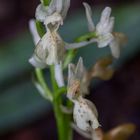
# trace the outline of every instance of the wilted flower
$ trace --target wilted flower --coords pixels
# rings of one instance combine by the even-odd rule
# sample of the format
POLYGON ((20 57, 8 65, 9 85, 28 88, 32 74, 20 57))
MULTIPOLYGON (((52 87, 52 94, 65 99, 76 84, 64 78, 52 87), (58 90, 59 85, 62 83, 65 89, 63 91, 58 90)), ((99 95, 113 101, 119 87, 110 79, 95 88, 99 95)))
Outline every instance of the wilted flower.
POLYGON ((104 134, 104 136, 103 140, 125 140, 129 139, 130 136, 135 132, 136 128, 135 124, 131 123, 127 123, 120 125, 112 129, 108 132, 104 134))
POLYGON ((90 132, 86 132, 79 129, 74 125, 72 125, 75 130, 84 137, 89 139, 96 140, 128 140, 131 135, 135 132, 136 128, 135 124, 131 123, 126 123, 121 125, 120 125, 114 128, 112 128, 112 129, 105 133, 103 132, 101 128, 99 128, 94 131, 90 132))
POLYGON ((91 69, 89 72, 89 77, 93 78, 97 77, 95 78, 99 78, 103 80, 107 80, 111 79, 112 75, 113 77, 114 71, 112 67, 111 68, 112 61, 112 57, 104 57, 106 58, 99 59, 91 69))
POLYGON ((92 19, 92 13, 91 8, 87 3, 83 3, 85 7, 86 11, 87 20, 88 22, 88 27, 90 32, 95 32, 96 34, 96 42, 98 43, 98 47, 101 48, 106 46, 109 45, 111 49, 112 55, 116 58, 118 58, 120 54, 120 46, 123 39, 124 41, 126 37, 124 35, 118 38, 114 35, 113 31, 114 23, 115 18, 114 17, 110 17, 111 13, 111 9, 110 7, 106 7, 103 11, 101 15, 100 21, 99 22, 96 26, 95 28, 95 26, 92 19))

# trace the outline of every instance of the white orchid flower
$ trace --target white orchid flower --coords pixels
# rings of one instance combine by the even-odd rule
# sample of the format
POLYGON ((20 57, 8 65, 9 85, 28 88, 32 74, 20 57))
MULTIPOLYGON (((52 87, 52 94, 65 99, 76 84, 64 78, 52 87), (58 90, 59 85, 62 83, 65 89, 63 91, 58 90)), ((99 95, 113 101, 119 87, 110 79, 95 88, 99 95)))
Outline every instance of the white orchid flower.
POLYGON ((87 84, 83 84, 82 81, 83 78, 85 74, 85 69, 83 65, 83 61, 81 57, 76 67, 72 64, 69 64, 68 81, 68 90, 67 97, 74 103, 74 107, 73 114, 74 120, 77 126, 82 130, 88 132, 92 130, 97 129, 99 127, 98 116, 97 110, 94 104, 88 100, 83 98, 83 92, 82 88, 89 88, 85 86, 87 84))
POLYGON ((40 68, 44 68, 48 66, 46 65, 55 65, 55 77, 59 87, 65 86, 64 85, 64 81, 62 71, 62 66, 61 61, 63 60, 65 52, 64 43, 61 38, 57 32, 57 31, 59 27, 61 23, 62 25, 62 20, 61 16, 58 15, 60 14, 55 13, 51 16, 47 17, 46 25, 47 31, 45 35, 40 39, 35 25, 35 21, 34 20, 30 21, 29 27, 33 37, 35 45, 37 45, 35 49, 35 51, 33 55, 29 60, 30 63, 35 67, 40 68), (53 25, 50 25, 50 23, 53 23, 53 25))
POLYGON ((93 21, 92 19, 92 15, 91 8, 87 3, 83 3, 84 6, 86 11, 86 15, 88 23, 88 27, 90 32, 95 32, 97 37, 96 40, 97 43, 99 48, 105 47, 109 45, 113 56, 116 58, 118 58, 120 54, 120 45, 121 45, 119 40, 115 38, 117 37, 113 35, 113 30, 115 18, 110 16, 111 14, 111 9, 110 7, 106 7, 103 11, 101 15, 101 17, 99 23, 95 26, 93 21))
POLYGON ((35 15, 37 20, 42 21, 40 22, 44 22, 48 16, 50 16, 54 13, 59 13, 62 17, 64 19, 66 17, 68 9, 69 9, 70 5, 70 0, 51 0, 50 4, 48 6, 44 6, 42 3, 38 5, 38 7, 36 9, 36 13, 35 15))
POLYGON ((40 39, 36 46, 35 51, 32 58, 31 57, 30 62, 33 66, 37 67, 41 66, 39 65, 40 64, 36 65, 38 61, 39 62, 46 65, 43 66, 46 67, 47 65, 60 64, 60 63, 63 59, 64 58, 65 50, 64 46, 65 44, 59 35, 57 31, 60 25, 61 24, 63 23, 63 19, 61 17, 58 13, 54 13, 53 15, 47 17, 45 21, 44 20, 47 30, 47 31, 44 36, 40 39), (35 63, 33 62, 37 60, 37 62, 35 63))

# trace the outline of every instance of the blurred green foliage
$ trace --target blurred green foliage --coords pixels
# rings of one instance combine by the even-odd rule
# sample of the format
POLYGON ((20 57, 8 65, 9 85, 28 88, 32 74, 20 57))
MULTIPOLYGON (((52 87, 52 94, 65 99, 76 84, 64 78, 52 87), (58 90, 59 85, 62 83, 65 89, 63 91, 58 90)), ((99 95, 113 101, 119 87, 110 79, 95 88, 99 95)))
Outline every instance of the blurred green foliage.
MULTIPOLYGON (((30 33, 26 31, 24 34, 22 34, 13 40, 7 43, 0 44, 0 104, 0 133, 3 133, 11 129, 20 125, 28 123, 32 121, 45 112, 50 109, 49 103, 44 100, 37 92, 37 91, 32 83, 31 78, 32 73, 33 69, 32 67, 28 62, 29 57, 32 55, 34 46, 30 33)), ((116 16, 115 31, 124 32, 128 37, 128 43, 125 48, 122 49, 122 53, 120 59, 115 62, 115 66, 121 66, 124 62, 133 57, 140 52, 140 39, 139 35, 140 31, 139 24, 140 26, 140 19, 139 12, 140 6, 134 5, 129 6, 124 6, 117 8, 113 8, 113 12, 112 15, 116 16)), ((84 10, 76 12, 71 16, 67 18, 63 27, 61 27, 60 33, 65 41, 71 42, 80 35, 87 33, 87 27, 85 15, 84 10)), ((88 67, 92 65, 99 58, 109 54, 109 48, 105 48, 101 49, 97 48, 96 45, 90 45, 90 46, 79 49, 78 55, 83 56, 84 62, 88 67)), ((100 9, 99 11, 94 11, 94 17, 95 21, 98 21, 101 13, 101 8, 95 8, 95 6, 93 10, 100 9)))

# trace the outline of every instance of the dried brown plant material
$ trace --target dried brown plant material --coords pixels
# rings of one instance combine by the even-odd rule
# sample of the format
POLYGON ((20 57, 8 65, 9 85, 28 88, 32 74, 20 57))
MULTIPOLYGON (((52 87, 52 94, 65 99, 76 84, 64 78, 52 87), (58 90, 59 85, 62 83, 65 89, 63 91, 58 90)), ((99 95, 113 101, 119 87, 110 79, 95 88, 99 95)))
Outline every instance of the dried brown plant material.
POLYGON ((119 125, 119 126, 114 128, 104 135, 104 139, 102 140, 127 140, 134 132, 136 128, 136 126, 135 125, 131 123, 126 123, 128 124, 119 125))
POLYGON ((96 63, 91 69, 89 72, 88 76, 91 78, 99 78, 103 80, 107 80, 111 79, 114 73, 114 71, 112 67, 110 66, 112 63, 112 57, 105 57, 107 58, 99 59, 96 63))

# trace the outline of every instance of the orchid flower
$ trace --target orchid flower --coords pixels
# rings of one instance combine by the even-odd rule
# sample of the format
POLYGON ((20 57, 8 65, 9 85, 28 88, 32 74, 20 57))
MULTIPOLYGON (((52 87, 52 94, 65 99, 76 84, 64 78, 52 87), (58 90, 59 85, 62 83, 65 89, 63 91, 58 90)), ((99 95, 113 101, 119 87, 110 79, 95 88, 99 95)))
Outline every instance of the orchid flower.
POLYGON ((42 3, 38 5, 38 7, 36 9, 36 13, 35 15, 36 19, 42 22, 44 22, 48 16, 50 16, 54 13, 59 13, 62 17, 64 20, 67 14, 67 12, 70 6, 70 0, 51 0, 50 4, 48 6, 44 6, 42 3))
POLYGON ((64 46, 64 44, 61 38, 57 32, 57 30, 62 22, 62 21, 61 17, 56 14, 58 13, 55 13, 51 16, 47 17, 46 22, 47 31, 45 35, 40 39, 35 25, 35 21, 32 20, 29 25, 30 29, 31 32, 34 39, 34 42, 36 46, 35 51, 33 55, 29 60, 30 63, 35 67, 40 68, 44 68, 48 66, 46 65, 50 65, 54 64, 55 66, 55 77, 57 82, 59 86, 60 87, 64 86, 64 81, 63 77, 62 68, 61 60, 63 60, 65 51, 64 46), (49 26, 48 24, 52 22, 54 22, 55 23, 56 20, 56 25, 54 24, 54 26, 48 27, 49 26), (59 54, 58 52, 59 50, 59 54), (58 18, 55 18, 56 17, 58 18))
POLYGON ((73 87, 74 91, 70 93, 71 92, 67 93, 73 95, 71 96, 73 97, 69 98, 70 96, 69 94, 68 97, 71 101, 73 101, 74 105, 73 114, 74 121, 79 129, 83 130, 84 131, 89 132, 93 131, 98 128, 99 128, 100 125, 98 121, 98 113, 96 108, 94 104, 90 101, 84 98, 80 95, 80 93, 75 92, 75 87, 73 87))
POLYGON ((124 35, 120 37, 122 37, 123 38, 118 38, 113 34, 113 30, 115 18, 110 16, 111 14, 111 9, 110 7, 106 7, 103 11, 101 15, 101 17, 99 23, 95 26, 93 21, 92 18, 92 13, 91 8, 87 3, 83 3, 84 6, 86 11, 86 15, 88 23, 88 27, 90 32, 95 32, 96 34, 96 41, 98 45, 99 48, 105 47, 109 45, 110 46, 113 57, 118 58, 120 55, 120 45, 122 44, 121 41, 126 38, 125 37, 124 35))
POLYGON ((88 131, 87 132, 98 128, 100 126, 97 117, 98 119, 98 113, 96 108, 94 104, 88 100, 84 98, 83 97, 81 87, 85 85, 81 82, 83 77, 85 73, 85 70, 83 66, 83 62, 82 58, 80 58, 78 63, 76 67, 72 64, 69 64, 68 81, 68 88, 67 97, 74 103, 74 107, 73 114, 74 120, 76 124, 78 127, 79 128, 84 131, 88 131))

